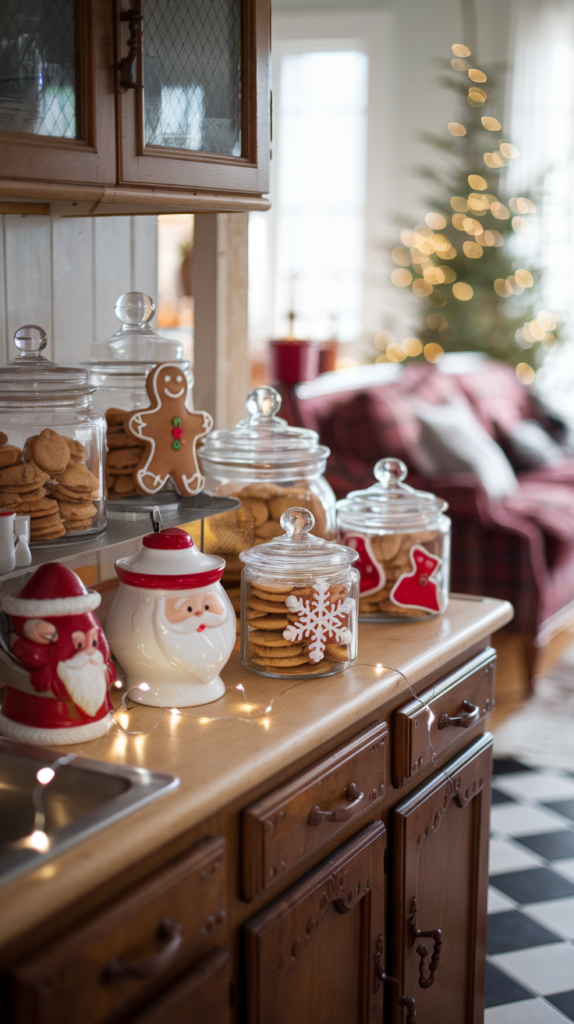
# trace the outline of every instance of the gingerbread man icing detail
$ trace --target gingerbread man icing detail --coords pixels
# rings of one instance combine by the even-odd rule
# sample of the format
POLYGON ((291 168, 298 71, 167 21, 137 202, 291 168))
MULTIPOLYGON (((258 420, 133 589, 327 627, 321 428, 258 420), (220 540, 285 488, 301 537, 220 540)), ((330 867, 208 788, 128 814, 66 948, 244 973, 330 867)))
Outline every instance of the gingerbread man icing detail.
POLYGON ((181 495, 194 495, 202 489, 205 480, 198 469, 196 453, 197 441, 208 433, 213 425, 212 417, 206 412, 192 410, 187 378, 178 363, 160 363, 147 375, 146 388, 151 403, 149 408, 138 410, 126 417, 124 428, 129 435, 145 443, 144 453, 134 473, 137 489, 144 494, 157 494, 170 478, 181 495))

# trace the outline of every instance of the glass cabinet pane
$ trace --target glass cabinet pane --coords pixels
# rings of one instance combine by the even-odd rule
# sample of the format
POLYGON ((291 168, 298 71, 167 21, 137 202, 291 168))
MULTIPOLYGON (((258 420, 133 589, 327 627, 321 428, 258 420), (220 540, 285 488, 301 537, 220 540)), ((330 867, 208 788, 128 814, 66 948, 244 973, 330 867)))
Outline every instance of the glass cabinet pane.
POLYGON ((0 130, 64 138, 78 138, 78 122, 76 88, 75 0, 0 0, 0 130))
POLYGON ((241 156, 241 75, 240 0, 152 0, 144 3, 143 50, 144 114, 144 144, 235 156, 241 156))

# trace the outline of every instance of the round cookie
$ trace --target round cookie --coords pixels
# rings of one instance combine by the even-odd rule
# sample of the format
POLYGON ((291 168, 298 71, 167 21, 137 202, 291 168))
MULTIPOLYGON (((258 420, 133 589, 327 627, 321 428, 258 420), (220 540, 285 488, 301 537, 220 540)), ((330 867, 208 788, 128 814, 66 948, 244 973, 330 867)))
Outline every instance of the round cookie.
POLYGON ((277 604, 270 601, 262 600, 256 597, 250 596, 247 603, 247 607, 257 611, 275 613, 280 613, 283 609, 277 607, 277 604))
POLYGON ((346 645, 331 644, 327 644, 325 648, 325 655, 335 661, 344 662, 348 661, 350 657, 348 649, 346 645))
POLYGON ((267 541, 280 536, 284 536, 284 532, 279 523, 271 519, 269 519, 256 529, 255 533, 256 537, 267 541))
POLYGON ((91 519, 97 512, 96 507, 90 502, 80 502, 74 503, 60 500, 58 504, 62 516, 65 521, 76 519, 91 519))
MULTIPOLYGON (((0 487, 12 490, 22 491, 25 489, 32 489, 41 485, 49 479, 49 474, 45 473, 34 462, 27 462, 16 465, 12 465, 5 468, 0 468, 0 487)), ((0 447, 0 451, 4 450, 0 447)))
POLYGON ((76 463, 67 467, 62 474, 55 474, 55 478, 60 485, 75 490, 85 490, 94 491, 98 486, 99 482, 97 477, 82 463, 76 463))
POLYGON ((263 617, 258 617, 251 620, 251 627, 258 629, 274 631, 286 628, 289 623, 286 616, 278 615, 270 615, 263 617))
POLYGON ((87 457, 87 452, 85 447, 82 443, 75 439, 62 435, 64 440, 68 446, 70 454, 70 463, 86 462, 85 461, 87 457))
POLYGON ((60 524, 62 521, 58 511, 52 512, 42 510, 29 513, 31 520, 30 527, 31 531, 39 530, 43 530, 49 527, 60 524))
POLYGON ((136 490, 134 482, 133 475, 124 475, 114 478, 113 490, 117 494, 127 494, 136 493, 136 490))
POLYGON ((8 435, 6 434, 2 431, 0 431, 0 446, 5 445, 8 441, 8 435))
POLYGON ((107 443, 108 449, 111 451, 117 449, 139 449, 143 452, 143 447, 138 440, 125 433, 122 428, 121 432, 109 433, 108 430, 107 443))
POLYGON ((22 455, 22 450, 14 446, 6 443, 0 447, 0 467, 10 467, 21 461, 22 455))
POLYGON ((302 666, 300 665, 309 664, 307 653, 301 655, 292 657, 288 656, 271 659, 257 655, 252 655, 251 659, 255 664, 267 666, 273 669, 287 667, 302 666))
MULTIPOLYGON (((293 590, 293 586, 288 584, 272 584, 262 583, 258 581, 254 586, 257 590, 266 593, 288 596, 293 590)), ((280 599, 284 600, 284 596, 280 599)))
POLYGON ((106 411, 105 416, 108 426, 121 427, 123 430, 123 424, 126 417, 128 415, 127 410, 123 410, 111 407, 106 411))
POLYGON ((277 485, 269 483, 256 483, 248 485, 237 493, 237 496, 241 498, 257 498, 266 501, 275 496, 283 493, 282 488, 277 485))
POLYGON ((65 525, 67 529, 71 532, 75 532, 83 530, 90 528, 93 522, 93 517, 81 520, 65 520, 65 525))
POLYGON ((254 654, 267 659, 267 661, 289 656, 294 657, 302 654, 304 649, 302 645, 291 644, 287 647, 266 647, 259 644, 251 643, 250 647, 254 654))
POLYGON ((50 529, 37 533, 31 533, 31 542, 37 541, 40 542, 57 539, 65 535, 66 534, 66 530, 63 524, 61 525, 57 525, 50 529))
POLYGON ((293 591, 286 592, 281 594, 276 594, 260 590, 253 585, 251 592, 252 597, 265 601, 273 602, 277 610, 277 605, 284 604, 287 596, 293 591))
POLYGON ((317 663, 306 662, 306 664, 295 667, 285 667, 277 674, 284 675, 312 675, 320 673, 327 673, 334 667, 334 663, 324 660, 317 663))
POLYGON ((291 646, 291 641, 284 639, 282 630, 266 631, 259 631, 255 629, 249 632, 249 640, 259 645, 271 648, 278 647, 287 647, 291 646))
POLYGON ((39 435, 28 438, 26 445, 26 461, 34 462, 44 471, 51 475, 63 472, 70 461, 70 449, 64 437, 50 428, 45 428, 39 435))
POLYGON ((251 498, 244 497, 242 500, 242 506, 249 508, 254 518, 254 523, 256 528, 261 526, 269 517, 269 511, 266 503, 261 499, 250 497, 251 498))
POLYGON ((143 449, 143 447, 134 445, 133 447, 123 447, 110 450, 107 457, 107 466, 109 473, 113 469, 121 469, 125 473, 126 469, 134 469, 140 460, 143 449))
POLYGON ((25 500, 18 506, 19 514, 27 514, 35 518, 59 511, 57 502, 50 498, 44 497, 29 500, 25 500))

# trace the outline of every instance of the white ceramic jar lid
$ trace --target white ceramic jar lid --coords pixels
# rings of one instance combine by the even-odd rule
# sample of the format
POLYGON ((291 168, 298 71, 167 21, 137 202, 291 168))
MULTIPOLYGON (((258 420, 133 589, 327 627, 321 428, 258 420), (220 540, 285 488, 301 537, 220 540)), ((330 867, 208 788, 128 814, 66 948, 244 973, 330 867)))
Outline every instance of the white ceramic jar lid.
POLYGON ((120 582, 136 588, 156 590, 178 590, 202 588, 220 581, 225 567, 225 560, 219 557, 208 555, 199 551, 189 534, 183 529, 172 527, 144 536, 141 550, 134 555, 116 561, 115 566, 120 582))

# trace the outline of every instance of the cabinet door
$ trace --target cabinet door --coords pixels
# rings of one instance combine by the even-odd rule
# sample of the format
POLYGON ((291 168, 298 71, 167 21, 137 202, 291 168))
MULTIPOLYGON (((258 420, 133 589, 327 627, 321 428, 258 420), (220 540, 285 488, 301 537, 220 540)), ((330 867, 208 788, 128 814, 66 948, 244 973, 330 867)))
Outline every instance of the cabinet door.
POLYGON ((115 179, 113 24, 108 0, 4 0, 0 6, 0 178, 53 182, 113 183, 115 179))
POLYGON ((489 815, 492 737, 487 733, 449 763, 393 810, 391 822, 392 834, 392 855, 389 881, 393 895, 392 905, 389 973, 399 979, 399 984, 406 997, 416 999, 417 1024, 444 1024, 446 1011, 449 1020, 467 1024, 482 1024, 484 1011, 484 992, 489 815))
POLYGON ((129 21, 125 15, 131 8, 141 20, 133 21, 134 61, 119 81, 119 173, 121 182, 261 194, 268 190, 269 132, 269 94, 270 0, 169 0, 116 0, 118 19, 118 65, 129 56, 129 21))
POLYGON ((386 836, 384 823, 378 822, 367 827, 294 885, 246 925, 245 934, 247 1019, 250 1024, 369 1024, 382 1022, 383 987, 374 974, 384 921, 384 895, 386 836))
POLYGON ((130 1020, 129 1024, 208 1024, 231 1024, 232 1019, 231 998, 231 958, 228 950, 223 947, 214 950, 150 1007, 130 1020))

